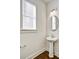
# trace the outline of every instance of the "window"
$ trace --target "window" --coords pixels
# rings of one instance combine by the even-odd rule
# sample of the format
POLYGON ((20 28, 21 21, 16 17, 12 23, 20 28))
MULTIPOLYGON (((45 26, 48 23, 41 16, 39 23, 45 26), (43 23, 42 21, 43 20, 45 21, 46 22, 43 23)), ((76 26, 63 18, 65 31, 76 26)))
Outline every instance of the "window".
POLYGON ((22 11, 23 9, 22 14, 22 18, 23 16, 22 21, 22 30, 36 30, 36 6, 33 4, 27 1, 24 1, 23 4, 22 8, 23 7, 22 11))

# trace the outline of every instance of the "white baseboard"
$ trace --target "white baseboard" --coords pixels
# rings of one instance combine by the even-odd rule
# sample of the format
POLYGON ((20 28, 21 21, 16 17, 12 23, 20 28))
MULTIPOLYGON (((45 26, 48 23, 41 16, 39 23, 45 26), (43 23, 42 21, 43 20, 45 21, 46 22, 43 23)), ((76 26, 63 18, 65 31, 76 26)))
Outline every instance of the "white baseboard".
POLYGON ((26 59, 32 59, 39 55, 48 49, 44 48, 36 52, 31 54, 30 56, 26 57, 26 59))
POLYGON ((59 54, 55 54, 55 56, 59 57, 59 54))

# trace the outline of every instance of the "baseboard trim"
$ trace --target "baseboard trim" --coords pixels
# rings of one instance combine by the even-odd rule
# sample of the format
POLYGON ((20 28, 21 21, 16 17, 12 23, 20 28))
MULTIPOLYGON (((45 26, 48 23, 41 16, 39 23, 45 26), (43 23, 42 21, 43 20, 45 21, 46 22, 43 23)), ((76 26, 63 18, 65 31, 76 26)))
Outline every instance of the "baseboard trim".
POLYGON ((34 59, 34 58, 42 53, 48 49, 44 48, 36 52, 31 54, 30 56, 26 57, 26 59, 34 59))

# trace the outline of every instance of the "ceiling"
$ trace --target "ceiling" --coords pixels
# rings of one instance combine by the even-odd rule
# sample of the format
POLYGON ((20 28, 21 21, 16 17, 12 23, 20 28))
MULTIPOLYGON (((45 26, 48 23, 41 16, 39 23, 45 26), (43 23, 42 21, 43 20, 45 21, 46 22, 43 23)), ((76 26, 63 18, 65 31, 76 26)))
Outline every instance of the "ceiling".
POLYGON ((42 0, 47 3, 48 2, 52 0, 50 0, 42 0))

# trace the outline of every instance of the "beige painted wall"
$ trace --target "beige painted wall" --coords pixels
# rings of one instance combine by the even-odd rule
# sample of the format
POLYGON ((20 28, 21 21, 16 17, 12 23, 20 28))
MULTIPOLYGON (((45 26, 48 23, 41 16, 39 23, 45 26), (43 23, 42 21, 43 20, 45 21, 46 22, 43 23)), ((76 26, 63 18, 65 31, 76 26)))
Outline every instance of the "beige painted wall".
MULTIPOLYGON (((48 19, 49 14, 52 9, 56 9, 56 7, 58 12, 59 5, 59 1, 57 0, 52 0, 47 4, 47 35, 51 30, 51 20, 48 20, 49 18, 48 19)), ((54 44, 55 55, 58 56, 59 56, 59 41, 60 40, 56 41, 55 46, 54 44)), ((59 37, 59 30, 55 31, 56 32, 52 31, 52 34, 57 37, 59 37)), ((57 16, 59 14, 57 11, 57 16)))
POLYGON ((20 54, 21 58, 19 59, 24 59, 30 55, 44 48, 46 48, 46 42, 45 38, 46 34, 46 7, 44 3, 40 0, 28 0, 36 4, 37 8, 37 31, 31 32, 25 31, 21 31, 21 43, 19 44, 26 45, 26 47, 25 48, 21 48, 20 51, 21 56, 20 54))

